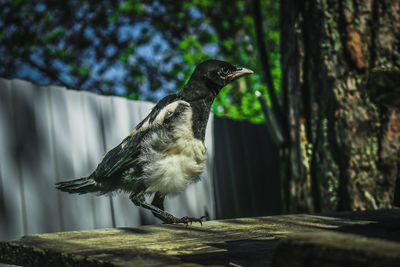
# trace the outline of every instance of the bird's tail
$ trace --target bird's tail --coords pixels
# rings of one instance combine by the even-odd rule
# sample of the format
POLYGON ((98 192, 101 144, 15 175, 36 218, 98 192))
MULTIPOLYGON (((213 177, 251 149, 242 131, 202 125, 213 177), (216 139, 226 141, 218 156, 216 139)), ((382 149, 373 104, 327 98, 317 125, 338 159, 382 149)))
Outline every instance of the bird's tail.
POLYGON ((56 188, 62 191, 68 192, 71 193, 76 193, 83 194, 91 192, 96 192, 99 190, 96 181, 94 180, 89 176, 90 177, 86 177, 65 181, 57 182, 56 184, 56 188))

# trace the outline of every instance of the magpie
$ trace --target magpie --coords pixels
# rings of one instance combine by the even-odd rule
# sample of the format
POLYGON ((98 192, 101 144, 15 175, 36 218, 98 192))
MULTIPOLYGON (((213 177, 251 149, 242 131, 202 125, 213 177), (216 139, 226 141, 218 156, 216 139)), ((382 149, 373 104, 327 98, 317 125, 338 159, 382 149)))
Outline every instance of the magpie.
POLYGON ((205 216, 199 218, 187 217, 178 218, 164 210, 163 202, 166 196, 179 194, 190 184, 198 181, 205 164, 206 147, 204 142, 207 123, 212 103, 222 88, 233 81, 243 76, 253 74, 252 70, 235 66, 227 62, 216 60, 208 60, 199 64, 195 69, 188 82, 179 93, 168 95, 158 102, 147 116, 133 130, 121 143, 106 153, 104 157, 97 167, 89 176, 85 177, 56 183, 56 188, 65 192, 82 194, 89 193, 106 194, 113 191, 122 191, 130 193, 129 198, 136 206, 140 206, 151 211, 158 218, 167 224, 182 223, 186 225, 196 222, 202 223, 205 216), (155 194, 151 205, 145 201, 145 196, 155 194))

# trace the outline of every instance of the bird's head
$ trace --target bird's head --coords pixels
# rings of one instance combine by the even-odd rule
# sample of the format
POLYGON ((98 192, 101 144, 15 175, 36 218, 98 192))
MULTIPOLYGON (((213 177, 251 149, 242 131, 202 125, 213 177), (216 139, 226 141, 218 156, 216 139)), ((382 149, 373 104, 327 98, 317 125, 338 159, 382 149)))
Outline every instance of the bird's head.
POLYGON ((191 79, 203 82, 207 85, 208 88, 218 94, 221 89, 228 84, 241 77, 247 75, 254 73, 252 70, 240 67, 235 66, 229 63, 224 61, 214 60, 207 60, 198 65, 195 69, 192 75, 191 79))

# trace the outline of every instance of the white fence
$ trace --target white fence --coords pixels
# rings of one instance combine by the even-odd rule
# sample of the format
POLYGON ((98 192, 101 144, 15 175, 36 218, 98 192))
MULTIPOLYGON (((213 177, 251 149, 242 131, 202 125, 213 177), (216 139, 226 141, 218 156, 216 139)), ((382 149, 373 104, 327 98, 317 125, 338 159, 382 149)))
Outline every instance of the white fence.
MULTIPOLYGON (((150 213, 136 207, 130 202, 127 194, 115 194, 111 196, 79 195, 61 192, 55 189, 54 183, 61 180, 86 176, 93 170, 106 152, 120 142, 146 115, 152 109, 153 103, 126 100, 119 97, 99 96, 91 93, 74 91, 55 86, 38 86, 26 81, 0 79, 0 240, 14 239, 26 234, 111 227, 133 226, 143 224, 160 223, 150 213)), ((211 218, 215 218, 214 196, 212 179, 213 145, 212 136, 213 118, 211 114, 206 136, 207 152, 207 163, 201 181, 191 186, 181 195, 166 199, 165 208, 177 216, 201 216, 207 213, 211 218)))

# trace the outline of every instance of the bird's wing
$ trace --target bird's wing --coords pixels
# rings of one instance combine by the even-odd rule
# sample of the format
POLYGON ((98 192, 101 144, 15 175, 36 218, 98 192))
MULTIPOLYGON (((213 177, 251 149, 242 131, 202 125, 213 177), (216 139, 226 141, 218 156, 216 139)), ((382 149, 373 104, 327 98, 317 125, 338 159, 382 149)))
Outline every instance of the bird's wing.
POLYGON ((108 178, 114 175, 134 166, 135 158, 137 158, 138 153, 138 149, 132 144, 129 146, 125 144, 129 136, 123 140, 123 142, 106 153, 106 154, 101 162, 93 173, 93 177, 96 181, 100 181, 104 179, 108 178))
POLYGON ((147 131, 151 130, 151 124, 163 110, 164 107, 175 101, 179 100, 178 95, 168 95, 159 102, 152 110, 146 118, 137 125, 130 135, 125 138, 121 143, 106 153, 106 154, 95 170, 92 175, 93 178, 98 181, 111 177, 135 166, 140 150, 140 142, 147 131))

